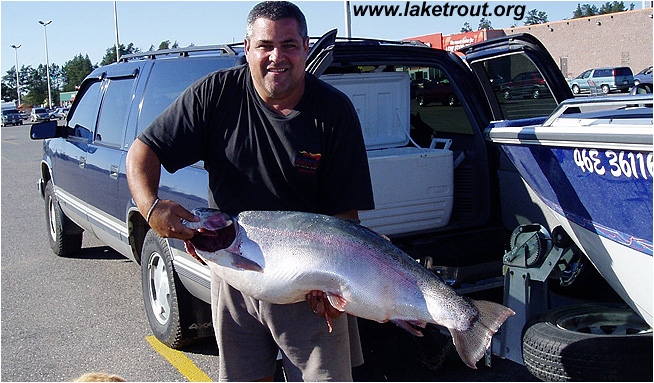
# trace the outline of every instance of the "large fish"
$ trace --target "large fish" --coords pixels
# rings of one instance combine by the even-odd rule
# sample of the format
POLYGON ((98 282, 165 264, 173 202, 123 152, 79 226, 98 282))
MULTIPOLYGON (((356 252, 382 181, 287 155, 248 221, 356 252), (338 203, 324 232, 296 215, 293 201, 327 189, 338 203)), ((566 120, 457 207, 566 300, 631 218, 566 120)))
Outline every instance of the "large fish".
POLYGON ((234 218, 217 210, 202 208, 192 211, 200 218, 199 222, 183 222, 197 232, 186 244, 189 252, 206 260, 210 269, 238 290, 257 299, 276 304, 288 304, 303 301, 309 291, 318 290, 326 293, 332 306, 355 316, 381 322, 392 321, 416 336, 423 335, 413 326, 424 327, 429 322, 449 328, 459 355, 466 364, 473 368, 489 347, 492 336, 514 311, 497 303, 473 300, 459 295, 439 278, 393 244, 367 228, 330 216, 298 212, 268 211, 245 211, 234 218))

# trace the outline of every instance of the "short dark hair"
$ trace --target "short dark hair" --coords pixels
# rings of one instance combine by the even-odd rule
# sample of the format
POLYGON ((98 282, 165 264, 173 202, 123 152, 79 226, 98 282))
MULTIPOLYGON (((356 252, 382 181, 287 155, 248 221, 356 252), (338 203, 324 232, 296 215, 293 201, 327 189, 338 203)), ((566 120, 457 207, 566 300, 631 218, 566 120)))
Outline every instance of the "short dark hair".
POLYGON ((301 10, 293 3, 286 1, 264 1, 254 6, 248 15, 246 27, 246 38, 248 42, 252 34, 253 25, 256 19, 260 18, 264 18, 276 21, 281 19, 292 18, 297 21, 299 28, 299 33, 303 40, 307 40, 308 34, 307 25, 305 17, 301 10))

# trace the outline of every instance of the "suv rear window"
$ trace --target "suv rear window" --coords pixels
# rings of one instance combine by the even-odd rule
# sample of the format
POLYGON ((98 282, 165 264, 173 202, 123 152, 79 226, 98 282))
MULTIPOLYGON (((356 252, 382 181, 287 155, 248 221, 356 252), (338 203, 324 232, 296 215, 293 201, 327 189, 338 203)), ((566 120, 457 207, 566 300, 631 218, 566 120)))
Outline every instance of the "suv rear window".
POLYGON ((547 116, 554 110, 557 104, 553 97, 548 85, 538 70, 537 66, 526 56, 522 54, 512 54, 486 60, 482 65, 491 83, 491 88, 497 99, 504 119, 521 119, 547 116))
POLYGON ((619 67, 621 68, 616 68, 616 75, 621 76, 626 76, 633 75, 633 74, 630 68, 626 67, 619 67))
POLYGON ((230 66, 225 64, 233 64, 233 61, 227 60, 222 60, 195 58, 187 58, 183 64, 177 60, 156 62, 149 77, 143 100, 137 127, 137 135, 148 127, 153 120, 160 114, 188 87, 196 81, 208 74, 212 72, 230 66))

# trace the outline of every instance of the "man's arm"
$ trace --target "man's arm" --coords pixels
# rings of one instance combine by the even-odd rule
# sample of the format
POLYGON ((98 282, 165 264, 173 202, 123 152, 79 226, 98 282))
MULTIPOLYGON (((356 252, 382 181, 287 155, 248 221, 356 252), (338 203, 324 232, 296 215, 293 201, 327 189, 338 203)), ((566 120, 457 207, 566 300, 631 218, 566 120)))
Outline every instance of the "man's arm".
POLYGON ((193 235, 193 231, 182 224, 181 219, 192 221, 198 221, 196 217, 174 201, 158 199, 158 188, 160 179, 161 163, 154 151, 147 145, 137 138, 131 146, 127 154, 126 165, 127 180, 133 198, 143 217, 147 219, 149 213, 149 219, 148 223, 153 230, 163 237, 169 237, 183 239, 190 239, 193 235))

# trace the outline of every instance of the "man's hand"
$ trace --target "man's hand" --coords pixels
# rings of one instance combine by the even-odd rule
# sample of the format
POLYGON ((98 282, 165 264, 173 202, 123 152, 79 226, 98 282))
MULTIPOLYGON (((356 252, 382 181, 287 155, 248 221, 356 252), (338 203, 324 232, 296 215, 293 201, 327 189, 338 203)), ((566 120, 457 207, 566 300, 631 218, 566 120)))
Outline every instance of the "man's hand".
POLYGON ((199 218, 175 202, 168 200, 160 200, 151 212, 149 223, 150 227, 162 237, 167 238, 189 239, 193 237, 194 231, 188 228, 181 223, 182 219, 194 222, 199 221, 199 218))
POLYGON ((337 318, 343 313, 332 306, 328 301, 327 294, 321 291, 314 290, 306 295, 306 300, 311 310, 315 312, 318 316, 324 317, 327 315, 332 318, 337 318))

